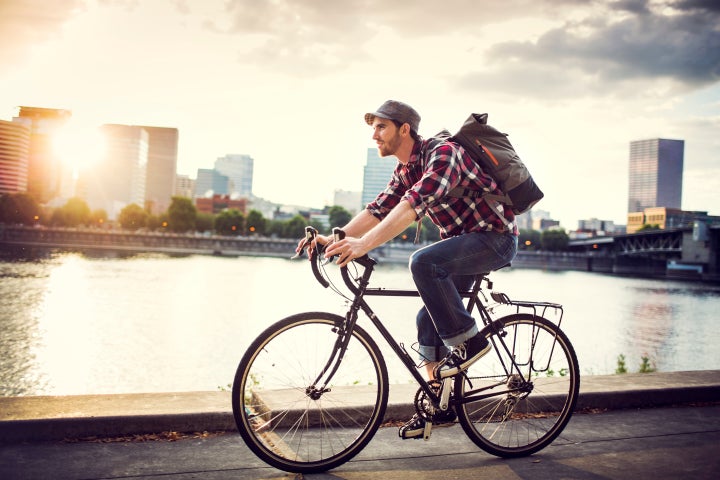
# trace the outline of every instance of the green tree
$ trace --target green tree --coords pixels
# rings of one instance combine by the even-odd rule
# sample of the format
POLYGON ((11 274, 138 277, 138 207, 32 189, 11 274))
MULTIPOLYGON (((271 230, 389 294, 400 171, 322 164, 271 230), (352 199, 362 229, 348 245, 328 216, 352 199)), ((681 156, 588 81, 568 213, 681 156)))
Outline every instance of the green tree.
POLYGON ((121 210, 118 217, 118 222, 123 229, 133 230, 137 230, 146 226, 148 222, 149 216, 146 210, 134 203, 128 205, 121 210))
POLYGON ((563 230, 544 230, 541 235, 541 241, 542 249, 548 251, 562 251, 567 250, 569 239, 567 233, 563 230))
POLYGON ((267 227, 266 234, 273 237, 278 237, 282 238, 284 236, 285 222, 278 220, 269 220, 267 227))
POLYGON ((200 232, 205 232, 212 231, 214 227, 215 215, 210 213, 198 212, 196 219, 196 230, 200 232))
POLYGON ((248 234, 265 235, 267 227, 267 221, 262 214, 262 213, 254 209, 247 213, 246 224, 248 234))
POLYGON ((172 198, 171 204, 167 212, 168 218, 167 225, 170 230, 176 232, 185 232, 195 230, 195 226, 197 217, 197 212, 196 208, 192 203, 191 199, 183 197, 178 197, 176 196, 172 198))
POLYGON ((52 215, 52 224, 61 226, 74 227, 87 224, 90 220, 90 209, 85 201, 78 197, 70 198, 65 205, 55 210, 52 215))
POLYGON ((17 224, 32 225, 40 218, 40 207, 33 197, 25 193, 17 193, 15 194, 8 194, 0 196, 0 223, 17 224))
POLYGON ((214 224, 215 230, 218 234, 225 235, 232 235, 236 236, 241 234, 244 230, 245 218, 239 210, 235 209, 227 209, 224 210, 216 216, 214 224))
POLYGON ((342 227, 350 221, 352 217, 350 213, 346 209, 341 206, 337 206, 337 205, 330 208, 328 212, 329 221, 330 227, 342 227))
POLYGON ((526 230, 522 229, 519 233, 518 245, 520 250, 538 250, 541 246, 541 233, 536 230, 526 230))
POLYGON ((306 219, 302 216, 298 214, 291 219, 286 222, 283 229, 283 238, 302 238, 305 234, 305 227, 308 225, 306 219))
POLYGON ((637 229, 637 232, 643 231, 654 230, 660 230, 660 225, 658 224, 643 224, 642 226, 637 229))

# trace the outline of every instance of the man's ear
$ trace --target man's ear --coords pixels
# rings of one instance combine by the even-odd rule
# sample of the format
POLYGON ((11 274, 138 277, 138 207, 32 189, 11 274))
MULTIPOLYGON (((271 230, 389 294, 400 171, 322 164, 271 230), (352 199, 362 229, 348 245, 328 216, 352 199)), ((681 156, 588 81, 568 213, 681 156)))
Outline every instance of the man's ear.
POLYGON ((401 127, 400 129, 400 133, 403 135, 409 135, 410 131, 410 127, 408 123, 404 123, 401 127))

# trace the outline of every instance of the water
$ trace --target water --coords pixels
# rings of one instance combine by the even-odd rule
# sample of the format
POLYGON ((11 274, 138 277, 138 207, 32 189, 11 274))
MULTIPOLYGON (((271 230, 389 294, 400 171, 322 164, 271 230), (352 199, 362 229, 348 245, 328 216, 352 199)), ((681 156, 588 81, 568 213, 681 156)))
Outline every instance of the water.
MULTIPOLYGON (((54 252, 19 258, 4 251, 0 257, 0 395, 57 395, 215 390, 228 388, 240 357, 251 340, 274 321, 294 313, 317 310, 344 314, 345 300, 314 282, 307 262, 272 258, 142 255, 119 257, 54 252)), ((614 374, 619 354, 625 356, 629 371, 638 371, 643 356, 660 371, 720 369, 720 334, 717 327, 717 313, 720 309, 720 286, 657 280, 623 278, 578 272, 546 272, 534 270, 506 270, 492 274, 496 289, 516 299, 554 301, 565 305, 563 327, 577 350, 582 374, 614 374)), ((415 340, 414 315, 420 304, 418 299, 373 298, 369 301, 397 339, 409 347, 415 340)), ((400 288, 413 285, 404 265, 381 265, 372 284, 400 288)), ((385 347, 392 382, 405 383, 410 377, 385 347)), ((360 324, 374 332, 366 318, 360 324)))

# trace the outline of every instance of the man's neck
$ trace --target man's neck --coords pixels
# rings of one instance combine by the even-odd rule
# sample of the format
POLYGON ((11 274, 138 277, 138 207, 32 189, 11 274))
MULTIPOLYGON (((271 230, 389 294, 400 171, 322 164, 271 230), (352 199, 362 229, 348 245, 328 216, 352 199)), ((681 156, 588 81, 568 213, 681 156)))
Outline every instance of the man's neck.
POLYGON ((400 163, 404 165, 408 164, 411 157, 415 142, 411 137, 407 137, 407 140, 403 141, 395 153, 395 155, 398 159, 400 163))

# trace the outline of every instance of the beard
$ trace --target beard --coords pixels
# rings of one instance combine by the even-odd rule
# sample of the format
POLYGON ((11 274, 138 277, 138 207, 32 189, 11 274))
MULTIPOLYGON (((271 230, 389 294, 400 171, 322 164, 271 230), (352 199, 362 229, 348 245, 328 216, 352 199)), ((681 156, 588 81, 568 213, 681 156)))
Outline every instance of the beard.
POLYGON ((378 145, 378 151, 380 156, 383 157, 394 155, 401 143, 401 137, 397 131, 392 137, 378 145))

